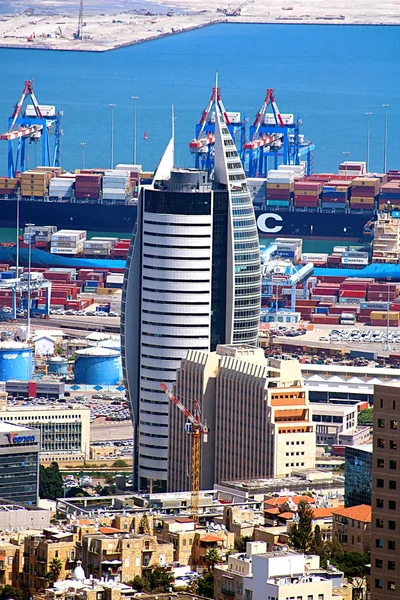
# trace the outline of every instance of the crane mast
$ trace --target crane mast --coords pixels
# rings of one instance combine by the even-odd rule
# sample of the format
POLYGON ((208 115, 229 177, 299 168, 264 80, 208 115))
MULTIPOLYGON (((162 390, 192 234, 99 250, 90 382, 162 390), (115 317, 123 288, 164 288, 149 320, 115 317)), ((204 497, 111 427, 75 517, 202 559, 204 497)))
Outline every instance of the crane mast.
POLYGON ((191 498, 191 515, 194 521, 198 522, 199 518, 200 500, 200 482, 201 460, 201 441, 207 442, 208 430, 208 425, 200 420, 200 412, 198 403, 196 400, 194 414, 192 414, 169 389, 165 383, 161 383, 160 387, 168 397, 184 415, 188 422, 185 426, 185 431, 191 435, 191 461, 190 476, 191 498))

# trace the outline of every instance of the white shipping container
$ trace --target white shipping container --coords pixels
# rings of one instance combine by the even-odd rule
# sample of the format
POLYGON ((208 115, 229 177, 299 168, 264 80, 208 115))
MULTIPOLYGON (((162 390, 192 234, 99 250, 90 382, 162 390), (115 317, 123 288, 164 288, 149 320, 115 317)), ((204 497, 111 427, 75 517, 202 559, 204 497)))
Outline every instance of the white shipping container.
POLYGON ((123 274, 108 274, 106 279, 107 285, 108 283, 119 284, 123 284, 124 276, 123 274))
POLYGON ((52 254, 63 254, 74 255, 79 253, 83 251, 83 246, 79 248, 66 248, 62 247, 62 248, 52 246, 50 250, 52 254))
POLYGON ((333 249, 333 253, 336 254, 343 254, 343 253, 348 251, 348 247, 346 246, 334 246, 333 249))
POLYGON ((303 173, 304 175, 304 166, 300 165, 279 165, 278 167, 278 171, 292 171, 295 173, 303 173))
POLYGON ((115 170, 125 170, 129 172, 130 174, 135 173, 141 173, 142 171, 142 165, 126 164, 120 164, 116 165, 115 170))
POLYGON ((322 253, 303 253, 301 256, 301 260, 304 262, 311 262, 326 263, 328 258, 328 254, 322 253))
POLYGON ((364 265, 368 265, 368 257, 364 258, 352 257, 347 257, 343 256, 341 260, 342 264, 351 264, 364 265))

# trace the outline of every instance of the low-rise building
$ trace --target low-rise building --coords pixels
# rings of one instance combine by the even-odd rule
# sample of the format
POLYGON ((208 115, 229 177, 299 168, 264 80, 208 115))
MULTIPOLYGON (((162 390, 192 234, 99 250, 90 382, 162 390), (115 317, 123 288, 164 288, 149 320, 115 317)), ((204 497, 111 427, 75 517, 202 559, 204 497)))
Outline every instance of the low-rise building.
POLYGON ((285 600, 292 598, 296 600, 332 600, 332 593, 333 585, 331 579, 318 570, 319 564, 318 557, 306 557, 302 554, 291 552, 265 552, 265 545, 261 542, 248 543, 246 553, 229 556, 227 565, 220 565, 215 567, 214 599, 219 600, 264 600, 268 599, 285 600))
POLYGON ((41 435, 41 452, 80 452, 84 454, 85 458, 89 458, 90 438, 90 409, 82 406, 66 405, 61 406, 48 404, 44 406, 30 406, 8 405, 3 400, 0 404, 0 422, 6 422, 27 427, 33 427, 39 430, 41 435))
POLYGON ((147 534, 126 534, 113 527, 99 527, 99 533, 82 536, 81 558, 84 570, 90 576, 97 578, 104 577, 118 579, 123 582, 131 581, 137 576, 142 576, 143 569, 159 566, 166 566, 173 562, 173 544, 156 539, 158 537, 147 534))
POLYGON ((182 565, 203 566, 207 566, 206 556, 210 549, 216 549, 223 559, 228 551, 234 547, 235 534, 226 529, 212 530, 205 528, 198 527, 192 519, 187 517, 166 517, 158 520, 158 525, 155 530, 158 539, 171 543, 174 549, 174 561, 182 565))
POLYGON ((62 566, 59 577, 64 580, 70 574, 74 567, 76 559, 76 538, 72 531, 64 532, 56 528, 46 528, 42 531, 25 537, 23 544, 23 551, 24 561, 20 584, 21 588, 30 593, 37 592, 46 588, 48 584, 46 577, 50 570, 50 566, 53 559, 59 559, 62 566))
POLYGON ((364 553, 370 552, 370 540, 371 512, 372 514, 371 506, 365 505, 360 505, 347 508, 339 508, 333 509, 333 535, 342 545, 345 551, 364 553))

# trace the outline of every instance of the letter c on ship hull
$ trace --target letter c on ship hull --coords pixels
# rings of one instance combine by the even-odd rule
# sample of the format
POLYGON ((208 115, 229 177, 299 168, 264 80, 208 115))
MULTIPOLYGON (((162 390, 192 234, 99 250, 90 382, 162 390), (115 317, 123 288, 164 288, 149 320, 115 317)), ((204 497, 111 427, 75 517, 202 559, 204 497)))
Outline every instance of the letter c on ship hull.
POLYGON ((257 224, 258 228, 261 232, 269 234, 273 234, 277 233, 281 231, 284 225, 277 225, 270 227, 267 225, 267 221, 272 220, 276 223, 277 222, 282 222, 283 218, 279 214, 273 213, 265 213, 260 215, 257 220, 257 224))

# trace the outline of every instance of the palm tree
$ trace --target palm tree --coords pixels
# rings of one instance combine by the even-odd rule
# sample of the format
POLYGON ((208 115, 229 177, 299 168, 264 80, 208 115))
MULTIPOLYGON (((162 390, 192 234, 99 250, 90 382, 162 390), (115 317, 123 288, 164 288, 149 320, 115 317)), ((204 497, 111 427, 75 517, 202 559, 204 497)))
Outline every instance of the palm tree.
POLYGON ((53 558, 49 566, 49 571, 46 576, 46 578, 49 582, 50 584, 54 584, 58 579, 63 567, 61 560, 58 558, 53 558))
POLYGON ((209 570, 213 570, 216 563, 218 563, 222 561, 221 556, 217 548, 210 548, 207 552, 205 556, 205 560, 209 567, 209 570))

